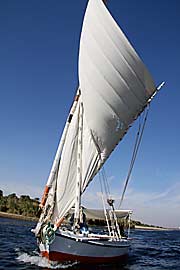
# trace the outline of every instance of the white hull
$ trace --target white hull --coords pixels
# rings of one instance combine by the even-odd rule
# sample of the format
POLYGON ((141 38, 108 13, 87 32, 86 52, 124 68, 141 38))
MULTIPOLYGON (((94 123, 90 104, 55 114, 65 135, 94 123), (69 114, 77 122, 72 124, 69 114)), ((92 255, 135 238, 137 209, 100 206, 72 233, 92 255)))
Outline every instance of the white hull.
POLYGON ((80 235, 76 235, 71 233, 62 233, 58 232, 53 243, 51 245, 47 246, 43 244, 40 244, 40 250, 42 255, 53 261, 77 261, 83 263, 108 263, 119 262, 127 258, 129 246, 130 244, 128 240, 124 239, 117 241, 111 240, 106 236, 99 238, 91 235, 87 237, 84 237, 80 235))

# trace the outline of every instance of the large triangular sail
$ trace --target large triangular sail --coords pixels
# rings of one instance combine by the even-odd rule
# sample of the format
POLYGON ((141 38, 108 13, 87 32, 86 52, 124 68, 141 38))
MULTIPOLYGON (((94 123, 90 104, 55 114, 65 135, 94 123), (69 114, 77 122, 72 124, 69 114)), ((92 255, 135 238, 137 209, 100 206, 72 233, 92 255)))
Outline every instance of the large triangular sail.
POLYGON ((145 107, 149 98, 156 89, 152 78, 145 66, 125 36, 112 17, 104 4, 101 0, 90 0, 85 14, 80 44, 79 65, 79 76, 80 86, 82 93, 82 98, 86 117, 89 128, 92 132, 101 152, 102 159, 106 160, 109 155, 119 141, 124 135, 134 120, 145 107))
POLYGON ((145 108, 150 98, 156 90, 153 80, 151 76, 141 60, 123 33, 114 20, 104 4, 102 0, 89 0, 83 24, 80 43, 79 62, 79 88, 81 93, 73 112, 73 117, 65 133, 65 137, 62 148, 58 155, 55 163, 53 177, 49 183, 50 194, 46 202, 46 207, 51 204, 51 217, 53 222, 55 222, 66 214, 75 203, 76 197, 75 191, 77 176, 78 135, 80 119, 80 109, 81 105, 83 109, 82 115, 83 119, 82 132, 81 175, 80 194, 82 194, 90 182, 114 149, 118 143, 123 137, 132 123, 145 108))

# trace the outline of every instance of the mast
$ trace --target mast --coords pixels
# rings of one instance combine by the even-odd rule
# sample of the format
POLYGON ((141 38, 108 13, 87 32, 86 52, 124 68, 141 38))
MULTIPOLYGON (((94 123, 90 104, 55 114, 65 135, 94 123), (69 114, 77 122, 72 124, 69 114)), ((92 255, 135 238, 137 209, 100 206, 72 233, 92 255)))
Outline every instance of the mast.
POLYGON ((76 184, 76 188, 75 193, 76 191, 75 204, 74 220, 74 224, 75 226, 78 224, 79 220, 80 213, 81 199, 81 194, 82 176, 82 141, 83 123, 83 105, 81 101, 80 102, 79 119, 78 136, 77 156, 77 175, 76 184))

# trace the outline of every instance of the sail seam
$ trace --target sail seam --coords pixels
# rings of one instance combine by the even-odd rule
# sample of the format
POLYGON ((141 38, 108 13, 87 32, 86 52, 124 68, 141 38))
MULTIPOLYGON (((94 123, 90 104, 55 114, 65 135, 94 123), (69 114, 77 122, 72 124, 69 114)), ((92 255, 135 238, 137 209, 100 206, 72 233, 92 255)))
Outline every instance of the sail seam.
MULTIPOLYGON (((109 81, 105 75, 102 75, 102 71, 99 69, 98 69, 96 65, 90 56, 89 55, 88 50, 87 48, 86 53, 88 56, 88 57, 93 64, 96 69, 104 80, 108 83, 111 88, 112 90, 113 88, 114 93, 118 96, 119 100, 120 98, 122 102, 128 109, 129 111, 130 109, 129 107, 122 97, 115 89, 111 83, 109 81)), ((110 63, 112 67, 114 67, 112 63, 109 61, 109 63, 110 63)), ((86 47, 85 43, 84 46, 86 47)), ((106 59, 108 60, 107 56, 106 59)), ((104 56, 106 55, 104 54, 103 54, 104 56)), ((95 39, 94 36, 93 38, 95 39)), ((114 69, 116 70, 115 67, 114 69)), ((96 42, 97 44, 97 41, 96 42)))
MULTIPOLYGON (((126 58, 119 50, 118 46, 117 46, 115 41, 114 41, 112 36, 108 30, 107 29, 102 22, 104 20, 101 20, 101 24, 98 18, 96 21, 98 22, 101 29, 104 30, 105 33, 109 40, 114 46, 119 55, 123 58, 129 69, 132 73, 137 79, 143 87, 144 90, 146 90, 145 84, 144 83, 140 78, 139 76, 126 58)), ((122 33, 120 33, 123 37, 124 41, 127 42, 127 38, 126 37, 110 13, 108 12, 112 21, 115 23, 118 28, 118 30, 122 33)), ((130 52, 127 49, 126 51, 133 60, 134 62, 134 59, 130 52)), ((141 64, 143 64, 141 59, 140 58, 136 52, 136 55, 139 61, 141 61, 141 64)), ((132 46, 129 41, 128 44, 129 45, 131 50, 132 50, 132 46)), ((97 17, 95 13, 94 12, 93 15, 96 19, 97 17)), ((106 7, 105 9, 107 11, 108 11, 106 7)), ((136 51, 133 48, 134 52, 136 51)))
MULTIPOLYGON (((131 119, 132 117, 129 112, 130 111, 127 111, 130 110, 126 103, 124 102, 120 95, 118 95, 114 88, 113 88, 109 82, 110 81, 105 80, 105 81, 115 93, 124 105, 124 107, 127 107, 128 109, 128 110, 126 108, 125 110, 123 109, 124 110, 127 115, 128 113, 129 118, 131 119)), ((117 117, 121 118, 121 117, 112 107, 109 103, 103 96, 99 91, 98 93, 111 109, 114 114, 116 114, 117 117)), ((88 51, 86 55, 88 56, 88 57, 90 61, 96 69, 97 71, 101 76, 101 77, 105 79, 105 78, 102 74, 101 72, 96 66, 90 57, 88 53, 88 51)), ((84 73, 84 77, 85 75, 86 77, 91 85, 92 85, 91 80, 90 80, 88 75, 86 72, 86 76, 84 73)), ((123 120, 123 122, 122 119, 120 120, 124 123, 124 121, 127 126, 128 124, 127 125, 127 121, 123 120)))
MULTIPOLYGON (((93 33, 93 31, 91 31, 88 33, 92 36, 96 43, 99 48, 99 52, 104 55, 105 59, 110 63, 112 67, 119 77, 124 85, 125 85, 126 89, 131 93, 138 102, 139 103, 142 105, 144 104, 144 101, 141 100, 140 97, 138 97, 132 89, 132 87, 131 87, 123 76, 113 63, 112 63, 106 53, 103 52, 103 50, 101 50, 101 46, 97 41, 96 37, 95 36, 93 33)), ((133 73, 131 69, 129 68, 131 73, 133 73)), ((116 49, 116 52, 117 50, 119 55, 119 50, 116 49)), ((109 37, 108 35, 109 40, 112 40, 109 37)), ((123 58, 123 55, 121 55, 122 57, 120 58, 123 58)), ((143 88, 145 88, 144 85, 143 88)), ((127 65, 126 61, 125 62, 127 65)), ((123 59, 122 60, 123 62, 123 59)))
MULTIPOLYGON (((124 123, 127 127, 128 125, 127 121, 123 119, 123 121, 120 115, 119 117, 119 115, 113 108, 110 104, 103 96, 100 92, 99 94, 107 106, 111 109, 112 113, 112 115, 116 115, 116 117, 118 117, 122 123, 124 123)), ((90 79, 89 78, 87 72, 86 75, 84 75, 88 81, 91 86, 93 87, 93 86, 90 79)), ((130 115, 129 118, 131 118, 130 115)), ((128 114, 129 116, 129 113, 128 114)))

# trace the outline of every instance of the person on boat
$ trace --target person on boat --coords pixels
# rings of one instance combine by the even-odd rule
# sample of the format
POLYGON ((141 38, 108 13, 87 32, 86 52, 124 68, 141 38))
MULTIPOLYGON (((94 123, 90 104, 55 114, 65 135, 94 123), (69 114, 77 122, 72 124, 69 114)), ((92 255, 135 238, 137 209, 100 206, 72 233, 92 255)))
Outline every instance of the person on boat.
POLYGON ((79 223, 75 224, 74 217, 74 212, 71 216, 69 222, 73 231, 75 232, 79 232, 85 234, 89 233, 88 232, 88 227, 86 223, 86 216, 84 212, 83 213, 83 209, 81 206, 80 210, 79 223))
POLYGON ((88 227, 86 221, 86 216, 84 212, 83 213, 83 209, 81 206, 80 211, 80 219, 79 223, 80 229, 79 228, 80 233, 87 234, 88 234, 88 227))
POLYGON ((69 221, 70 224, 73 229, 74 221, 74 213, 73 213, 70 218, 69 221))

